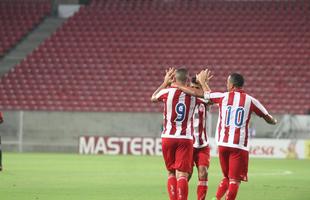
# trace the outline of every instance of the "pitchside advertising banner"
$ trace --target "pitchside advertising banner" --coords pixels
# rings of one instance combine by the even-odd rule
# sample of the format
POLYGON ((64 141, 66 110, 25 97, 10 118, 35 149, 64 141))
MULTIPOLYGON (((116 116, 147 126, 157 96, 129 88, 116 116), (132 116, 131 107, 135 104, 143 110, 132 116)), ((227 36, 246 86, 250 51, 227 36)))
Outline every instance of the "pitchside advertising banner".
MULTIPOLYGON (((143 137, 126 137, 92 136, 81 136, 79 139, 79 154, 91 154, 114 155, 162 155, 161 146, 161 138, 143 137)), ((251 157, 264 158, 279 158, 298 159, 302 159, 306 158, 310 159, 310 140, 285 140, 280 139, 250 139, 250 148, 249 152, 251 157)), ((210 138, 211 156, 217 156, 217 149, 214 138, 210 138)))

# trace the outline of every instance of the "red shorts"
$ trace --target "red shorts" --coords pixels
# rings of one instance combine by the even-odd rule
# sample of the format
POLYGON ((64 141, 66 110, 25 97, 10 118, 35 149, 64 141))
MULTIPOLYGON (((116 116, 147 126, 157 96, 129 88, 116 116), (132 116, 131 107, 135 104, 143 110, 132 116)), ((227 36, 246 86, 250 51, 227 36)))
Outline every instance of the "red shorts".
POLYGON ((246 181, 248 180, 247 176, 249 155, 248 151, 242 150, 243 149, 233 148, 229 147, 219 146, 218 151, 219 149, 219 157, 220 163, 222 170, 223 175, 228 178, 242 181, 246 181))
POLYGON ((199 148, 194 148, 193 155, 193 165, 195 164, 197 166, 204 166, 209 167, 210 161, 210 150, 209 146, 205 146, 207 147, 199 148))
POLYGON ((162 138, 162 150, 165 163, 167 170, 171 171, 178 170, 178 171, 191 173, 192 169, 193 148, 193 141, 189 139, 164 138, 162 138))

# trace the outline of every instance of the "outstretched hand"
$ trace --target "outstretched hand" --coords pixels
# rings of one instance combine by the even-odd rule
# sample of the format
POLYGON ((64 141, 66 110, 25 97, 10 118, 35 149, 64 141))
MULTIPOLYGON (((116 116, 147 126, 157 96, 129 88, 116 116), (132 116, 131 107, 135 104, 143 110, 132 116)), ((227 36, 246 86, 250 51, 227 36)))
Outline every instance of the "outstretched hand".
POLYGON ((202 70, 197 76, 196 74, 196 78, 200 84, 204 84, 204 83, 208 84, 209 82, 213 77, 213 75, 212 75, 210 70, 206 69, 207 70, 202 70))
POLYGON ((173 68, 168 68, 170 69, 166 70, 166 74, 164 78, 164 82, 166 85, 170 85, 173 81, 175 76, 175 69, 173 68))
POLYGON ((155 96, 160 92, 160 91, 168 86, 174 81, 175 73, 175 69, 173 68, 169 68, 166 72, 163 83, 158 87, 152 95, 151 97, 151 101, 153 102, 157 102, 159 101, 158 97, 155 96))

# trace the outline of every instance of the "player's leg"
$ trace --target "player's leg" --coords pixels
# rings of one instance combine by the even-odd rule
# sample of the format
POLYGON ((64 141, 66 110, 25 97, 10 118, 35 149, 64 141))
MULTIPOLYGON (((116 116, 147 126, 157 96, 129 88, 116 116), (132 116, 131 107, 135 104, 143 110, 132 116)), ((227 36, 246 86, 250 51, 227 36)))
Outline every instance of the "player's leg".
POLYGON ((238 192, 239 186, 241 182, 240 180, 230 179, 229 184, 228 191, 226 195, 226 200, 235 200, 238 192))
POLYGON ((168 171, 167 189, 169 195, 169 199, 172 200, 177 200, 177 181, 176 177, 175 170, 170 170, 172 171, 168 171))
MULTIPOLYGON (((209 147, 205 147, 203 148, 197 149, 196 154, 196 159, 194 159, 197 167, 198 173, 198 178, 199 180, 197 186, 197 199, 200 200, 205 200, 207 194, 208 188, 208 171, 210 160, 210 149, 209 147)), ((195 157, 195 152, 194 155, 195 157)))
POLYGON ((175 158, 176 158, 175 165, 177 181, 177 184, 178 200, 187 200, 188 196, 188 179, 189 175, 192 171, 192 167, 193 149, 193 145, 192 140, 186 139, 179 139, 179 143, 176 151, 176 155, 175 158))
POLYGON ((241 181, 247 181, 248 161, 248 152, 244 150, 238 149, 233 149, 230 155, 229 162, 230 166, 229 167, 229 180, 230 178, 228 191, 226 196, 226 200, 235 200, 238 192, 241 181))
POLYGON ((188 178, 190 173, 182 171, 180 171, 176 170, 177 184, 177 200, 187 200, 188 196, 188 178))
POLYGON ((220 183, 217 190, 216 195, 216 199, 219 200, 225 195, 228 189, 229 185, 229 180, 228 176, 229 172, 229 150, 225 147, 219 146, 218 151, 219 149, 219 159, 223 175, 223 178, 220 183))
POLYGON ((199 180, 197 186, 197 200, 205 200, 207 194, 208 188, 208 170, 207 166, 199 166, 197 167, 198 171, 198 178, 199 180))
MULTIPOLYGON (((188 183, 192 177, 193 172, 193 168, 192 166, 192 170, 188 175, 188 183)), ((194 165, 193 164, 193 166, 194 166, 194 165)))
POLYGON ((167 190, 169 195, 169 199, 172 200, 177 200, 177 181, 174 167, 175 157, 175 151, 177 143, 172 139, 164 138, 162 140, 162 150, 165 163, 166 167, 168 171, 167 186, 167 190))
POLYGON ((195 148, 193 148, 193 153, 192 166, 192 170, 188 177, 188 182, 189 182, 191 178, 193 173, 193 169, 195 165, 196 162, 195 162, 197 155, 196 157, 197 152, 195 148))

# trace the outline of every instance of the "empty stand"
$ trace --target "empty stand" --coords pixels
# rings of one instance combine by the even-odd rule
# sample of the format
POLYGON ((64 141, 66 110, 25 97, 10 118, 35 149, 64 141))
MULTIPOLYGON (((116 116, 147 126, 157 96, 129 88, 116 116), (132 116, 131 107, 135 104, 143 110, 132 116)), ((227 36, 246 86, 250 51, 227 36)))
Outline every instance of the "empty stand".
POLYGON ((37 25, 38 25, 43 18, 51 12, 51 4, 49 0, 1 0, 0 3, 0 58, 9 50, 13 47, 30 31, 37 25))
POLYGON ((65 22, 63 26, 30 55, 1 79, 0 86, 1 90, 0 109, 79 111, 127 111, 132 112, 161 111, 161 106, 151 104, 149 100, 152 93, 162 81, 165 69, 171 66, 184 66, 190 69, 192 76, 206 66, 216 74, 210 85, 216 90, 225 91, 226 79, 229 73, 237 71, 245 75, 246 81, 246 90, 265 104, 268 109, 275 113, 289 113, 302 114, 310 110, 310 73, 309 69, 310 59, 310 33, 309 6, 306 1, 283 2, 209 1, 152 1, 134 0, 130 1, 116 0, 94 1, 88 6, 82 7, 79 12, 65 22))

